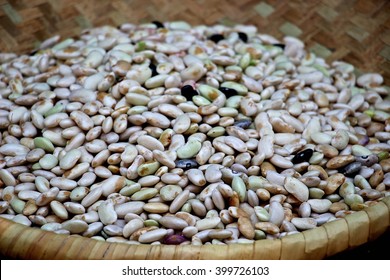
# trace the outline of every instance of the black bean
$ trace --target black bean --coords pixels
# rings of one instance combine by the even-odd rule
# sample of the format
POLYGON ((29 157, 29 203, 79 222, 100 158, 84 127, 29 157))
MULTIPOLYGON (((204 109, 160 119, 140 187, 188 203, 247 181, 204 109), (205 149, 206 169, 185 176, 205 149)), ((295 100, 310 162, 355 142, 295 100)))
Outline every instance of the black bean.
POLYGON ((238 93, 235 89, 224 87, 220 87, 219 90, 223 93, 224 93, 227 98, 238 95, 238 93))
POLYGON ((378 156, 375 154, 370 154, 372 155, 361 156, 357 156, 355 157, 356 161, 360 162, 362 165, 367 166, 369 167, 378 162, 378 156))
POLYGON ((238 32, 238 35, 241 40, 246 43, 248 41, 248 37, 246 33, 240 32, 238 32))
POLYGON ((164 28, 164 26, 161 22, 157 21, 152 21, 152 23, 156 25, 157 28, 164 28))
POLYGON ((183 160, 178 160, 174 163, 176 163, 176 168, 180 168, 185 169, 195 168, 198 167, 198 163, 193 159, 181 159, 183 160))
POLYGON ((245 120, 239 120, 234 123, 233 126, 239 127, 245 129, 249 128, 249 127, 252 123, 252 121, 251 120, 247 120, 243 119, 245 120))
POLYGON ((192 100, 192 97, 199 94, 198 93, 191 85, 186 85, 181 88, 181 92, 182 96, 183 96, 188 100, 192 100))
POLYGON ((341 168, 339 171, 341 173, 348 177, 354 177, 360 170, 362 166, 362 163, 360 162, 353 162, 341 168))
POLYGON ((158 73, 156 69, 156 66, 152 63, 150 63, 149 65, 149 69, 150 68, 152 72, 152 76, 154 76, 158 75, 158 73))
POLYGON ((31 51, 29 55, 32 56, 34 56, 39 50, 40 49, 36 49, 32 51, 31 51))
POLYGON ((224 37, 222 34, 214 34, 212 35, 208 38, 208 39, 216 43, 217 43, 225 38, 224 37))
POLYGON ((284 50, 285 48, 285 44, 276 43, 271 45, 278 47, 279 47, 284 50))
POLYGON ((313 149, 307 149, 298 153, 293 157, 292 162, 294 164, 296 164, 309 161, 311 157, 313 154, 313 149))

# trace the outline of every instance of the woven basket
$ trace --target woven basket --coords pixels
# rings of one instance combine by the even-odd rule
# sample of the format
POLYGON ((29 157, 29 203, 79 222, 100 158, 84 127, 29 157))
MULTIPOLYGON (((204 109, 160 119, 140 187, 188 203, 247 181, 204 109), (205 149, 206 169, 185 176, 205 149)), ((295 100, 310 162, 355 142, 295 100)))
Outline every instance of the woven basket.
MULTIPOLYGON (((136 0, 89 1, 85 0, 0 0, 0 52, 28 53, 38 46, 43 40, 58 34, 64 38, 77 36, 85 28, 109 24, 116 26, 126 22, 138 24, 155 20, 163 21, 184 20, 194 25, 201 24, 209 25, 218 23, 228 25, 239 23, 256 25, 261 33, 270 34, 280 39, 286 35, 297 36, 306 43, 306 48, 329 61, 341 60, 351 63, 361 72, 377 72, 383 75, 387 86, 390 80, 390 2, 386 0, 316 0, 310 1, 252 0, 228 1, 206 0, 154 0, 150 1, 136 0)), ((77 236, 64 236, 24 226, 4 219, 0 219, 0 253, 11 258, 28 259, 322 259, 340 252, 354 248, 377 238, 390 228, 390 196, 376 204, 339 220, 333 221, 315 229, 309 230, 277 240, 261 240, 249 245, 232 244, 227 246, 215 245, 193 246, 155 245, 132 245, 108 243, 77 236)))
POLYGON ((390 196, 375 205, 349 215, 345 218, 327 223, 320 227, 274 240, 260 240, 250 244, 208 245, 199 246, 191 245, 180 246, 176 245, 132 245, 99 241, 79 236, 67 236, 28 227, 0 218, 0 252, 12 258, 21 259, 46 259, 50 260, 59 259, 98 259, 123 260, 128 259, 135 260, 139 259, 166 260, 178 259, 185 260, 191 259, 200 260, 222 259, 242 260, 246 259, 253 260, 297 260, 322 259, 356 247, 376 239, 387 231, 390 227, 390 196))

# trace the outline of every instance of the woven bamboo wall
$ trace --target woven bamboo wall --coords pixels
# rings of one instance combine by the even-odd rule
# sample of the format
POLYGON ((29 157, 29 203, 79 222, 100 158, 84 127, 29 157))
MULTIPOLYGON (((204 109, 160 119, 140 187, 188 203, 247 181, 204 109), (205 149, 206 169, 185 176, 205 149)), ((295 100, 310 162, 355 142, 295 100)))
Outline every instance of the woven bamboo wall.
POLYGON ((265 0, 227 0, 223 1, 211 0, 99 0, 0 0, 0 52, 11 52, 25 53, 30 51, 43 40, 57 34, 64 37, 76 36, 85 28, 108 24, 116 26, 126 22, 140 23, 157 20, 161 21, 184 20, 192 24, 205 24, 209 25, 217 23, 227 24, 240 23, 257 25, 260 32, 270 34, 280 39, 285 35, 297 36, 305 42, 308 48, 329 61, 339 59, 352 63, 362 71, 376 71, 384 74, 386 85, 390 79, 390 0, 313 0, 309 1, 265 0))

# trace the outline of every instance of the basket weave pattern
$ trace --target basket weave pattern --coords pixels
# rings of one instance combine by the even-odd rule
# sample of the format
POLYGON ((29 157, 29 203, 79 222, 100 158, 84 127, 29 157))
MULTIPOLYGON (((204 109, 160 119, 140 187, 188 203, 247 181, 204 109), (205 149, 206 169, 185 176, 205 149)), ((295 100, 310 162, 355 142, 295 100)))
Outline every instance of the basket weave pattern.
POLYGON ((180 259, 187 260, 230 259, 241 260, 245 259, 276 260, 323 259, 343 251, 357 247, 377 238, 388 230, 390 226, 390 196, 375 205, 349 215, 345 218, 330 222, 320 227, 274 240, 260 240, 250 244, 208 245, 201 246, 187 245, 183 246, 167 245, 132 245, 99 241, 83 237, 61 235, 22 225, 0 218, 0 252, 12 258, 23 259, 132 259, 150 259, 165 260, 180 259))
POLYGON ((386 0, 314 0, 310 1, 254 0, 227 1, 209 0, 150 0, 114 0, 110 1, 100 0, 95 1, 75 0, 62 1, 58 0, 0 0, 0 52, 10 51, 20 53, 29 52, 43 40, 57 34, 64 38, 78 35, 85 28, 109 24, 116 26, 126 22, 137 24, 154 20, 164 21, 181 20, 187 21, 191 24, 230 24, 239 23, 256 25, 261 33, 270 34, 280 39, 287 35, 297 36, 307 44, 308 49, 329 60, 344 60, 353 64, 363 71, 375 71, 384 75, 386 81, 390 79, 390 2, 386 0))
MULTIPOLYGON (((150 0, 114 0, 110 1, 100 0, 95 1, 79 0, 0 0, 0 52, 29 53, 44 40, 55 35, 60 35, 64 38, 77 36, 83 29, 95 26, 108 25, 116 26, 127 22, 137 24, 156 20, 163 21, 184 20, 194 25, 231 24, 252 24, 258 27, 259 32, 272 35, 279 39, 287 35, 298 37, 305 42, 308 49, 329 61, 342 60, 351 63, 364 72, 377 72, 383 74, 386 85, 390 80, 390 0, 324 0, 302 1, 262 0, 219 1, 215 0, 150 0)), ((264 240, 245 245, 234 244, 226 246, 168 246, 132 245, 108 243, 76 236, 64 236, 20 225, 0 218, 0 252, 11 257, 26 259, 321 259, 363 244, 380 236, 390 227, 390 198, 388 197, 375 205, 323 226, 278 240, 264 240)))

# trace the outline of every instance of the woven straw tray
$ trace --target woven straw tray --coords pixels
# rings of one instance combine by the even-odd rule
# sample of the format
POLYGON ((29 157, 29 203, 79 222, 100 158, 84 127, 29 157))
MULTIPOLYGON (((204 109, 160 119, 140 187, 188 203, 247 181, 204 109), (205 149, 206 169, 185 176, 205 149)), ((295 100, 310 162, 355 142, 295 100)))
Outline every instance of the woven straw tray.
MULTIPOLYGON (((381 74, 387 84, 390 79, 390 2, 386 0, 321 0, 305 1, 255 0, 228 1, 205 0, 190 1, 184 0, 159 1, 131 0, 94 1, 78 0, 61 1, 53 0, 0 0, 0 52, 29 53, 45 39, 58 34, 65 38, 77 35, 85 28, 107 24, 116 26, 126 22, 138 24, 155 20, 164 21, 183 20, 193 24, 223 24, 230 25, 236 23, 256 25, 261 32, 280 38, 286 35, 296 36, 306 43, 306 48, 329 61, 343 60, 354 65, 363 72, 376 72, 381 74)), ((386 197, 374 205, 349 215, 344 218, 327 223, 317 228, 276 240, 262 240, 249 244, 211 245, 199 246, 187 245, 183 246, 169 245, 132 245, 104 242, 78 236, 65 236, 28 227, 0 218, 0 253, 11 258, 24 259, 271 259, 322 259, 374 240, 390 229, 390 197, 386 197)))
POLYGON ((231 259, 235 260, 244 259, 278 260, 321 259, 358 246, 375 239, 382 235, 390 226, 390 196, 375 205, 349 215, 344 219, 337 220, 327 223, 320 227, 285 237, 278 240, 262 240, 256 241, 252 244, 206 245, 202 246, 186 245, 132 245, 99 241, 79 236, 66 236, 27 227, 4 219, 0 219, 0 252, 12 258, 31 259, 120 259, 141 259, 164 260, 179 259, 183 260, 192 259, 202 260, 219 259, 231 259))

